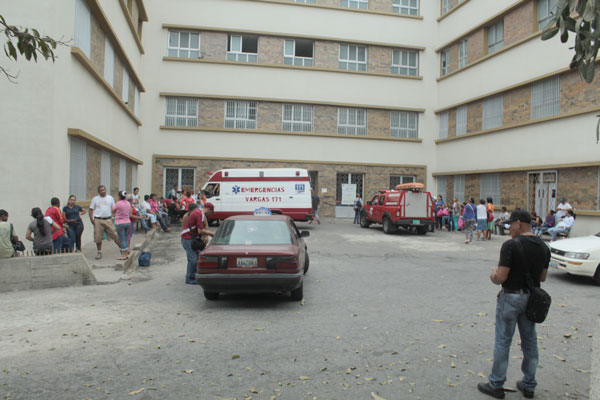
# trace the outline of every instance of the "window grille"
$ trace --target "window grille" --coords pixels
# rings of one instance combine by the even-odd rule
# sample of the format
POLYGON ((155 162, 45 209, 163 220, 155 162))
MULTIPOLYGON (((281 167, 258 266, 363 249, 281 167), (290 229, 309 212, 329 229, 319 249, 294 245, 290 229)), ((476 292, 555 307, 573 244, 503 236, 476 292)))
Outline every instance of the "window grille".
POLYGON ((463 67, 468 64, 468 39, 465 39, 459 42, 459 51, 458 66, 459 68, 463 67))
POLYGON ((91 14, 85 0, 76 0, 75 4, 74 45, 80 48, 88 58, 91 58, 91 14))
POLYGON ((284 64, 290 65, 303 66, 313 66, 313 40, 284 40, 284 64))
POLYGON ((556 76, 551 78, 532 84, 531 89, 531 119, 537 119, 544 118, 560 114, 560 76, 556 76))
POLYGON ((349 108, 338 108, 338 133, 342 134, 367 136, 367 109, 349 108))
POLYGON ((87 146, 85 142, 72 138, 70 141, 70 171, 69 192, 77 197, 77 199, 82 200, 87 199, 86 187, 87 183, 86 179, 87 175, 87 146))
POLYGON ((456 115, 456 136, 458 136, 463 135, 467 133, 467 127, 468 107, 465 105, 457 108, 456 115))
POLYGON ((409 15, 414 15, 414 16, 418 15, 419 11, 419 4, 418 0, 393 0, 393 12, 409 15))
POLYGON ((439 114, 439 139, 443 139, 448 137, 448 112, 446 111, 439 114))
POLYGON ((231 61, 248 62, 258 62, 258 37, 251 35, 229 35, 228 40, 227 60, 231 61))
POLYGON ((344 70, 367 71, 367 51, 366 47, 362 46, 350 45, 340 45, 339 64, 339 68, 344 70))
POLYGON ((418 52, 411 50, 393 50, 392 59, 392 73, 396 74, 414 76, 418 76, 418 52))
POLYGON ((447 202, 446 189, 446 177, 444 176, 438 176, 437 179, 437 195, 441 195, 444 201, 447 202))
POLYGON ((353 8, 364 9, 368 9, 368 0, 341 0, 341 6, 344 7, 353 8))
POLYGON ((441 72, 442 76, 447 75, 450 71, 449 65, 450 61, 450 51, 451 50, 447 49, 441 52, 441 72))
POLYGON ((129 74, 126 68, 124 66, 123 68, 123 72, 122 91, 122 98, 123 102, 128 103, 129 101, 129 83, 130 85, 129 78, 129 74))
POLYGON ((110 174, 111 176, 111 156, 109 152, 103 151, 101 153, 101 171, 100 184, 105 186, 108 193, 110 193, 111 187, 110 182, 111 184, 110 174))
POLYGON ((226 101, 225 120, 225 128, 246 129, 256 129, 257 119, 257 110, 256 101, 231 101, 226 101))
POLYGON ((454 178, 454 197, 458 199, 461 203, 465 201, 465 175, 455 175, 454 178))
POLYGON ((198 32, 176 31, 169 31, 168 55, 169 57, 192 58, 201 58, 200 47, 200 35, 198 32))
POLYGON ((442 0, 442 14, 444 14, 448 12, 451 8, 450 4, 450 0, 442 0))
POLYGON ((503 48, 504 42, 504 27, 503 20, 502 20, 490 26, 487 31, 488 35, 488 52, 492 53, 503 48))
POLYGON ((418 113, 409 111, 393 111, 390 113, 391 127, 390 131, 392 137, 409 138, 418 138, 418 113))
POLYGON ((488 174, 480 174, 480 192, 481 198, 485 200, 490 196, 495 204, 499 204, 501 200, 501 182, 499 173, 492 173, 488 174))
POLYGON ((167 97, 166 107, 165 126, 198 127, 198 98, 174 97, 167 97))
POLYGON ((282 123, 284 131, 303 132, 313 132, 313 105, 293 104, 283 104, 283 114, 282 123))
POLYGON ((313 4, 315 3, 315 0, 291 0, 298 3, 302 3, 313 4))
POLYGON ((556 11, 557 0, 538 0, 538 26, 539 30, 543 30, 545 28, 556 11))
POLYGON ((416 177, 413 175, 390 175, 389 183, 389 189, 391 190, 395 189, 396 186, 400 184, 413 183, 416 181, 416 177))
POLYGON ((498 95, 487 99, 483 102, 483 116, 482 127, 484 130, 491 129, 499 127, 503 125, 503 99, 502 95, 498 95))

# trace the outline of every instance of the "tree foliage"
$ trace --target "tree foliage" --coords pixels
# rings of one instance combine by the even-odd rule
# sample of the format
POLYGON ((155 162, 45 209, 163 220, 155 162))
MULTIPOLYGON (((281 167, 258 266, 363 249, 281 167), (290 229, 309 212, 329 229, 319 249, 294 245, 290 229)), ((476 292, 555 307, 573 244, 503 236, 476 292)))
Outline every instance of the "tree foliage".
POLYGON ((569 32, 575 33, 575 44, 574 48, 575 53, 570 64, 570 69, 577 69, 582 77, 588 84, 594 80, 595 61, 600 45, 600 0, 557 0, 556 9, 542 35, 542 40, 547 40, 560 33, 560 39, 562 43, 567 43, 569 36, 569 32))
MULTIPOLYGON (((3 32, 7 40, 3 47, 6 55, 9 59, 18 60, 19 55, 23 56, 28 62, 32 59, 37 62, 38 55, 42 56, 46 60, 50 59, 54 62, 56 58, 55 51, 58 45, 67 45, 67 43, 60 40, 56 40, 48 36, 41 36, 38 30, 14 26, 7 23, 4 17, 0 14, 0 36, 3 32)), ((0 66, 0 72, 4 73, 8 80, 15 83, 18 75, 14 75, 7 71, 4 67, 0 66)))

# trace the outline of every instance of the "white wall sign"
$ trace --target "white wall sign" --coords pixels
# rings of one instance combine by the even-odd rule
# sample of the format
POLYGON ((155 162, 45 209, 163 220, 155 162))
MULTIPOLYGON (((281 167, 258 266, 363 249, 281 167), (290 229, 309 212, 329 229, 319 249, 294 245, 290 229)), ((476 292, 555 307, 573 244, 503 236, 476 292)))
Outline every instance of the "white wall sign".
POLYGON ((356 184, 342 184, 342 199, 341 204, 344 205, 352 205, 356 196, 357 190, 356 184))

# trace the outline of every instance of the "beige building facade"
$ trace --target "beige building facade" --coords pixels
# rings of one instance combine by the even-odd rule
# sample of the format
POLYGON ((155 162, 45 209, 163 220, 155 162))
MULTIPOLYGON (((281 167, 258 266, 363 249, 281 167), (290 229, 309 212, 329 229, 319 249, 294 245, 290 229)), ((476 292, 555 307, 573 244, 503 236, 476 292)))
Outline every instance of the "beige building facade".
POLYGON ((20 71, 18 86, 0 80, 4 96, 2 109, 5 117, 3 166, 16 172, 0 178, 7 189, 0 201, 22 236, 32 206, 46 208, 54 195, 64 201, 73 193, 86 206, 102 183, 113 193, 139 186, 142 192, 163 195, 174 185, 198 192, 213 171, 223 168, 299 167, 310 170, 312 185, 321 198, 322 217, 349 217, 353 211, 342 195, 343 188, 352 187, 367 201, 376 191, 410 181, 423 182, 432 193, 461 199, 493 197, 495 205, 544 211, 565 196, 577 211, 576 235, 595 233, 600 206, 598 202, 600 160, 594 135, 599 84, 585 84, 567 68, 572 52, 557 40, 542 42, 539 37, 549 14, 549 0, 215 0, 166 2, 155 0, 68 0, 41 5, 29 0, 8 2, 2 11, 9 23, 39 27, 42 33, 72 41, 70 47, 59 47, 57 63, 13 63, 8 66, 20 71), (14 196, 23 193, 26 201, 14 196))

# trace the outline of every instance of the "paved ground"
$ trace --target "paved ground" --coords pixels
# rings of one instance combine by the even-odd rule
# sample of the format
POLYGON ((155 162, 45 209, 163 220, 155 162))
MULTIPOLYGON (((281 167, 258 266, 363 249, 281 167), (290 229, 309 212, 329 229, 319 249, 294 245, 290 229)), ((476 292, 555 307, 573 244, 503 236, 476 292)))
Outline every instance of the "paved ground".
MULTIPOLYGON (((281 295, 223 296, 216 302, 206 301, 198 287, 184 284, 185 258, 176 233, 161 235, 153 241, 153 266, 135 273, 131 280, 112 285, 7 293, 0 294, 0 393, 3 399, 222 399, 370 399, 372 391, 387 399, 483 399, 475 387, 489 372, 491 365, 496 287, 488 281, 490 268, 496 264, 502 237, 465 246, 461 235, 438 232, 423 237, 409 234, 384 235, 378 227, 365 230, 344 220, 331 220, 319 225, 300 225, 311 233, 308 243, 311 263, 304 290, 306 302, 300 303, 281 295)), ((536 399, 585 399, 589 397, 592 341, 597 324, 600 289, 589 281, 552 270, 546 287, 555 301, 548 320, 538 328, 541 360, 536 399)), ((518 335, 513 346, 508 386, 520 377, 518 335)), ((507 398, 520 399, 520 393, 508 393, 507 398)))

